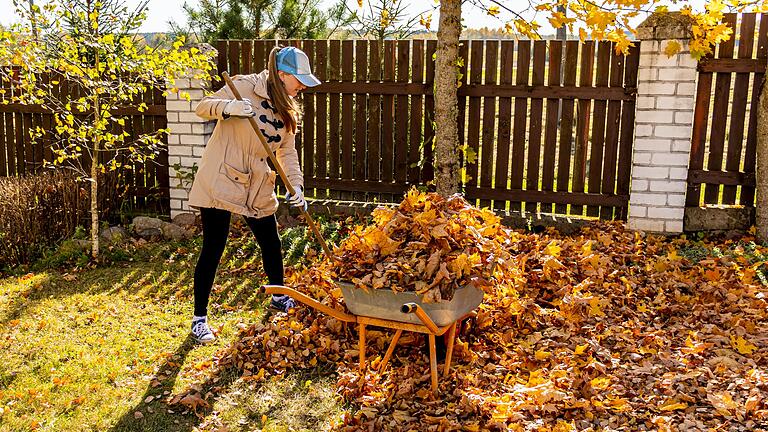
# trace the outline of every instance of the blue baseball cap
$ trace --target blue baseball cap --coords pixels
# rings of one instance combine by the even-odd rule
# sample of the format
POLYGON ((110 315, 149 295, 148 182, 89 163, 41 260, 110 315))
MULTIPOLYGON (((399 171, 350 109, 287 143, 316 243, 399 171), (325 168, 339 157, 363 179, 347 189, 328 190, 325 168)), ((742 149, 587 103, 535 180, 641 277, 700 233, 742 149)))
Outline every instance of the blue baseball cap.
POLYGON ((295 47, 286 47, 277 52, 276 57, 277 69, 295 76, 301 83, 308 87, 313 87, 321 84, 320 80, 312 74, 311 68, 308 56, 302 51, 295 47))

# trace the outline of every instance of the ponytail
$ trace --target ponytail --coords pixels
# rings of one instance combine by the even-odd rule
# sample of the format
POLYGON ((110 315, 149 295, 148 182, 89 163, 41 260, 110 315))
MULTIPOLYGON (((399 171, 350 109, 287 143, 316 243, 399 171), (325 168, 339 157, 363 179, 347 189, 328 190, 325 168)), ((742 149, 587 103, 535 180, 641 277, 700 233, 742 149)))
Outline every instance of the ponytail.
POLYGON ((298 120, 301 115, 301 108, 299 104, 296 100, 289 96, 285 89, 283 82, 280 80, 277 67, 276 55, 283 46, 277 46, 271 50, 269 55, 268 68, 269 73, 268 76, 267 89, 272 102, 286 125, 288 131, 295 134, 296 132, 298 120))

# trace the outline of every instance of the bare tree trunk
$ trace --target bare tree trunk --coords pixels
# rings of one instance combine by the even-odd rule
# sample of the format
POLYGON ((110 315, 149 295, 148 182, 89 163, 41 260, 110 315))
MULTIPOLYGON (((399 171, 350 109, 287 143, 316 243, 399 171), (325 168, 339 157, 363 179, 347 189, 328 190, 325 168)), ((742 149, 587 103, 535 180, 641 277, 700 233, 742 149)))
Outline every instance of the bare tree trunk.
POLYGON ((461 0, 442 0, 440 6, 440 17, 436 58, 434 91, 436 132, 435 137, 435 177, 437 192, 443 196, 448 196, 458 191, 460 180, 458 127, 457 70, 458 47, 461 28, 461 0))
MULTIPOLYGON (((97 134, 94 140, 91 164, 91 230, 92 252, 92 257, 97 258, 99 254, 99 223, 98 200, 98 182, 100 143, 100 136, 97 134)), ((93 95, 94 99, 94 124, 98 124, 100 117, 100 100, 98 92, 96 90, 93 95)), ((95 67, 98 72, 100 64, 99 48, 95 48, 95 67)), ((98 27, 95 27, 96 36, 98 39, 98 27)), ((89 1, 88 6, 89 15, 91 10, 91 6, 89 1)))
POLYGON ((757 130, 756 183, 756 223, 757 237, 760 242, 768 242, 768 92, 765 78, 764 78, 761 89, 757 114, 757 130))
MULTIPOLYGON (((563 26, 557 29, 556 30, 556 39, 559 40, 566 41, 567 39, 567 28, 564 24, 563 26)), ((557 8, 557 12, 561 13, 564 15, 568 14, 567 13, 567 8, 563 5, 558 5, 557 8)))

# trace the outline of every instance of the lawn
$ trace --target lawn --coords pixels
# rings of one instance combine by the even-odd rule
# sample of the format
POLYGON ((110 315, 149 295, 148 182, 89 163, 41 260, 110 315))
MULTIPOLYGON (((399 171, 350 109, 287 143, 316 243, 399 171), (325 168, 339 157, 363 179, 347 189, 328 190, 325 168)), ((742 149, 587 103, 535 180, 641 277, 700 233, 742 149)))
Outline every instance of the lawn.
MULTIPOLYGON (((190 431, 196 428, 214 429, 226 423, 230 430, 251 430, 257 426, 266 430, 317 430, 326 428, 344 409, 334 396, 333 377, 319 369, 286 375, 284 379, 260 383, 238 381, 239 373, 221 376, 215 385, 227 388, 203 419, 184 409, 168 406, 164 400, 190 386, 205 380, 214 354, 232 343, 239 328, 262 321, 264 298, 254 290, 263 282, 258 249, 250 235, 231 236, 213 291, 209 313, 219 336, 214 345, 196 345, 188 336, 192 302, 192 277, 201 239, 178 243, 146 244, 120 253, 121 260, 97 267, 48 269, 0 278, 0 348, 4 353, 0 368, 0 431, 44 430, 49 431, 190 431)), ((288 230, 283 237, 289 253, 294 243, 305 242, 303 229, 288 230)))

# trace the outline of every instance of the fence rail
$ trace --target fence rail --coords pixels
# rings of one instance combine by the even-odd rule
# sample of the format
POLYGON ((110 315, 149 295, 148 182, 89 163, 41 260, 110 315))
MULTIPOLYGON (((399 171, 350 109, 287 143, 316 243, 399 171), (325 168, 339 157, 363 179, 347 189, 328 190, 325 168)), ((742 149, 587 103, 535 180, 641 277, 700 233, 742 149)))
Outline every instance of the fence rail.
MULTIPOLYGON (((0 105, 0 176, 10 176, 32 174, 39 172, 43 166, 43 161, 53 162, 52 148, 55 124, 52 112, 41 106, 10 103, 0 105), (29 133, 39 126, 47 133, 34 143, 29 133)), ((163 213, 168 213, 170 208, 168 156, 167 151, 161 150, 156 160, 141 164, 136 163, 132 169, 121 169, 117 186, 125 190, 124 201, 120 205, 138 211, 149 211, 163 213)), ((113 115, 127 117, 124 130, 129 133, 127 140, 132 140, 143 134, 166 128, 167 124, 165 98, 159 90, 145 93, 140 100, 148 105, 145 111, 139 111, 137 106, 115 109, 111 111, 113 115)), ((82 97, 77 87, 58 77, 53 81, 48 75, 39 78, 49 83, 55 81, 59 84, 50 84, 52 95, 62 100, 82 97)), ((13 95, 20 90, 8 82, 3 82, 1 86, 7 96, 13 95)), ((87 168, 90 164, 90 156, 85 154, 80 162, 87 168)), ((112 155, 101 155, 104 159, 112 155)))
MULTIPOLYGON (((586 215, 605 218, 627 218, 639 46, 633 47, 628 55, 613 55, 615 46, 609 42, 472 40, 460 43, 462 81, 458 91, 460 140, 465 151, 461 159, 464 191, 468 199, 500 211, 519 211, 586 215)), ((307 53, 322 85, 303 93, 304 118, 297 144, 302 158, 306 184, 319 198, 396 201, 410 186, 428 186, 433 180, 434 99, 433 94, 435 40, 368 41, 364 40, 231 40, 218 42, 218 68, 234 74, 256 73, 266 68, 269 52, 276 44, 298 46, 307 53)))
POLYGON ((734 30, 732 38, 718 45, 714 54, 700 60, 696 95, 686 202, 686 207, 727 206, 736 205, 753 208, 755 191, 756 128, 759 91, 768 61, 768 13, 725 14, 723 22, 734 30))

